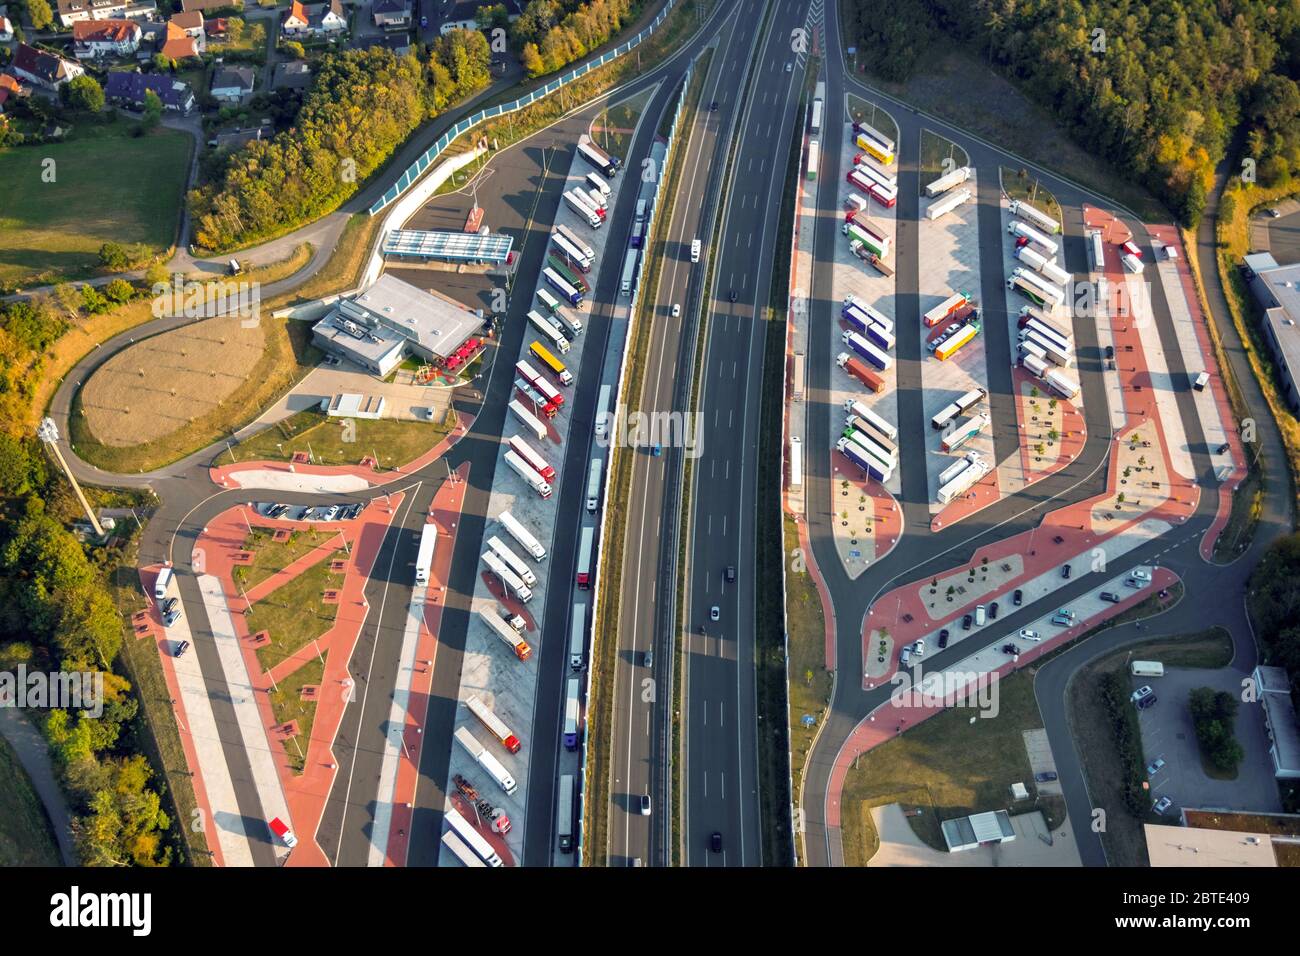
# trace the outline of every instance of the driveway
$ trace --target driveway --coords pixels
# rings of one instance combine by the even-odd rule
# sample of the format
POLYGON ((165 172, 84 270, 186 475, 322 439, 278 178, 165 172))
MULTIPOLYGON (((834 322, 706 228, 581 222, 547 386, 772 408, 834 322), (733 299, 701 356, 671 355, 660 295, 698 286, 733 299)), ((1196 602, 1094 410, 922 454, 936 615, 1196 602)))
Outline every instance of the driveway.
POLYGON ((258 421, 258 430, 296 413, 319 405, 322 399, 344 392, 383 396, 386 404, 384 418, 427 421, 426 409, 433 408, 435 421, 443 420, 455 390, 410 384, 410 373, 399 370, 394 382, 384 382, 365 370, 351 363, 345 362, 338 366, 320 366, 309 373, 290 391, 279 399, 258 421))
POLYGON ((1269 251, 1279 264, 1286 265, 1300 262, 1300 200, 1286 199, 1267 207, 1253 218, 1251 224, 1251 242, 1250 247, 1252 251, 1269 251), (1268 215, 1267 208, 1275 208, 1282 214, 1278 219, 1268 215))
POLYGON ((1187 704, 1191 689, 1208 686, 1240 696, 1242 675, 1234 669, 1200 669, 1166 668, 1165 676, 1159 679, 1130 677, 1133 688, 1149 683, 1159 699, 1155 705, 1139 712, 1144 762, 1163 757, 1167 764, 1151 779, 1151 799, 1169 796, 1174 802, 1167 818, 1183 807, 1280 812, 1282 808, 1268 752, 1262 707, 1242 704, 1236 720, 1236 735, 1245 753, 1236 780, 1212 779, 1203 771, 1191 716, 1187 704))

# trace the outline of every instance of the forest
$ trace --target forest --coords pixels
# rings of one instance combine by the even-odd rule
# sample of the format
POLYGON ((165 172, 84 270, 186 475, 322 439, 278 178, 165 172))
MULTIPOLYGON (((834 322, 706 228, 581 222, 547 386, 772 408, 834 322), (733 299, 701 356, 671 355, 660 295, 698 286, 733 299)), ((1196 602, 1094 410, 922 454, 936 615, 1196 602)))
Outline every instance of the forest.
POLYGON ((477 31, 454 31, 432 43, 424 62, 415 56, 398 57, 384 47, 347 51, 327 56, 293 126, 270 139, 251 143, 236 153, 206 183, 191 191, 189 199, 197 244, 209 250, 225 250, 249 245, 284 233, 337 209, 396 151, 421 124, 490 84, 490 53, 485 36, 477 31))
POLYGON ((1017 84, 1025 96, 1049 110, 1082 147, 1112 163, 1160 197, 1185 225, 1194 225, 1202 214, 1216 163, 1228 153, 1238 132, 1247 175, 1266 187, 1283 185, 1300 172, 1300 4, 1244 0, 1167 0, 1156 5, 1134 0, 906 0, 884 5, 863 0, 848 0, 845 36, 857 44, 875 75, 901 83, 924 65, 924 60, 954 42, 1017 84))
POLYGON ((177 861, 173 823, 163 808, 163 796, 151 766, 141 753, 139 701, 119 659, 125 625, 110 595, 106 573, 121 560, 119 543, 87 549, 67 527, 81 514, 64 480, 53 470, 35 437, 24 433, 34 386, 42 373, 44 351, 69 327, 55 303, 36 299, 0 306, 0 671, 102 673, 106 702, 100 718, 66 709, 28 710, 47 739, 71 807, 76 850, 83 865, 166 865, 177 861))
POLYGON ((562 2, 558 0, 531 0, 511 28, 511 40, 520 53, 520 61, 531 78, 553 72, 584 57, 615 35, 631 17, 634 6, 630 0, 587 0, 583 2, 562 2))

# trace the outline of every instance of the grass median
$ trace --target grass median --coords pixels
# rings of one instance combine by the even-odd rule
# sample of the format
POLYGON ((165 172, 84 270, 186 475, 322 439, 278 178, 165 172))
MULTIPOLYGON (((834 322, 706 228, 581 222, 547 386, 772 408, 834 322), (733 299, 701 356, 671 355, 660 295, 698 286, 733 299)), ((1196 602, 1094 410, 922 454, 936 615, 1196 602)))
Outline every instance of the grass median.
POLYGON ((218 463, 223 465, 254 460, 290 461, 296 453, 310 455, 312 463, 320 465, 357 465, 364 459, 378 456, 376 464, 379 469, 395 468, 412 461, 431 449, 449 434, 455 423, 454 412, 450 409, 442 422, 388 419, 332 418, 315 409, 296 413, 243 440, 218 456, 218 463))

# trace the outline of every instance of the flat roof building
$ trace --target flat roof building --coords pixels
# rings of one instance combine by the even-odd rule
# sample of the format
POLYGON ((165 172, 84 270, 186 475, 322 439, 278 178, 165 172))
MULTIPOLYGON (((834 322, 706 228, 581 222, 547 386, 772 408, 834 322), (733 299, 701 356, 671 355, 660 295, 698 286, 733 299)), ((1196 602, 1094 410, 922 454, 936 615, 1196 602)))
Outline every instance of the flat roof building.
POLYGON ((409 354, 439 367, 482 327, 482 315, 442 297, 419 289, 386 273, 367 289, 351 300, 341 300, 330 313, 313 327, 314 341, 327 351, 342 356, 381 376, 386 375, 409 354))
POLYGON ((1279 779, 1300 779, 1300 731, 1297 724, 1297 715, 1292 701, 1289 682, 1286 671, 1282 667, 1260 665, 1256 667, 1254 674, 1255 688, 1264 711, 1269 742, 1269 753, 1275 768, 1275 776, 1279 779))
POLYGON ((941 829, 949 852, 957 852, 974 849, 982 845, 1015 841, 1016 835, 1008 813, 1005 809, 975 814, 941 822, 941 829))
POLYGON ((1143 824, 1150 867, 1277 867, 1278 863, 1270 834, 1178 826, 1143 824))
POLYGON ((1281 382, 1288 402, 1293 411, 1300 410, 1300 392, 1296 384, 1300 374, 1300 299, 1300 263, 1284 266, 1279 265, 1268 252, 1245 256, 1244 265, 1252 292, 1264 312, 1264 325, 1265 336, 1279 369, 1281 382))
POLYGON ((509 260, 513 245, 513 238, 503 233, 489 234, 439 231, 391 230, 384 237, 383 250, 385 257, 409 258, 460 263, 503 265, 509 260))

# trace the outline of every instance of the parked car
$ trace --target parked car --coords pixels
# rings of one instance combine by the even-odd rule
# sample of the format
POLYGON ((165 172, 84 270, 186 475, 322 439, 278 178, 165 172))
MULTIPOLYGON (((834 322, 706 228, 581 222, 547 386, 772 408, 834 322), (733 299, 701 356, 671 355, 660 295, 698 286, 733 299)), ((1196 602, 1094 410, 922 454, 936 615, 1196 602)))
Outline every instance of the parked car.
POLYGON ((1144 698, 1137 702, 1137 708, 1140 710, 1145 710, 1155 705, 1158 699, 1153 693, 1152 695, 1144 698))
POLYGON ((1172 807, 1172 800, 1168 796, 1164 796, 1155 801, 1152 808, 1153 812, 1158 815, 1162 815, 1172 807))
POLYGON ((1013 593, 1013 605, 1018 607, 1022 605, 1023 601, 1023 593, 1021 589, 1016 589, 1013 593))
POLYGON ((1143 685, 1133 692, 1131 699, 1135 702, 1139 701, 1154 694, 1153 688, 1149 685, 1143 685))
POLYGON ((1001 646, 1001 651, 1006 654, 1014 656, 1020 653, 1018 646, 1012 643, 1007 643, 1001 646))
POLYGON ((1067 563, 1062 566, 1061 575, 1063 579, 1069 579, 1071 575, 1071 565, 1067 563))
POLYGON ((993 620, 997 619, 999 604, 995 601, 988 606, 988 619, 993 620))
POLYGON ((1166 761, 1162 758, 1157 758, 1146 766, 1146 771, 1149 776, 1153 776, 1161 770, 1166 765, 1166 761))
POLYGON ((925 643, 924 639, 918 639, 913 646, 913 653, 918 657, 924 656, 925 652, 925 643))
POLYGON ((176 646, 174 653, 174 657, 178 658, 184 655, 190 645, 189 641, 181 640, 176 646))
POLYGON ((948 629, 943 629, 938 633, 937 643, 938 647, 942 649, 947 647, 950 635, 948 629))
POLYGON ((1120 603, 1121 599, 1120 596, 1112 592, 1104 591, 1099 595, 1102 600, 1112 603, 1120 603))
POLYGON ((162 613, 166 615, 170 614, 177 606, 179 602, 179 599, 175 597, 164 599, 162 606, 162 613))
POLYGON ((973 619, 971 614, 964 614, 962 622, 962 626, 963 630, 970 630, 971 628, 973 619))
POLYGON ((1270 208, 1268 211, 1269 216, 1272 218, 1280 218, 1282 214, 1280 210, 1276 208, 1270 208))
POLYGON ((1029 628, 1024 628, 1019 631, 1019 638, 1026 640, 1036 642, 1040 641, 1041 637, 1037 631, 1029 628))
POLYGON ((178 607, 173 609, 170 613, 166 614, 163 621, 165 627, 171 627, 177 623, 182 617, 181 609, 178 607))
POLYGON ((1058 780, 1058 774, 1053 771, 1047 771, 1034 774, 1036 782, 1050 782, 1058 780))
POLYGON ((1109 360, 1114 358, 1114 346, 1108 345, 1105 351, 1105 358, 1109 360))
POLYGON ((900 666, 905 666, 909 664, 912 654, 912 649, 909 647, 904 647, 900 654, 900 666))

